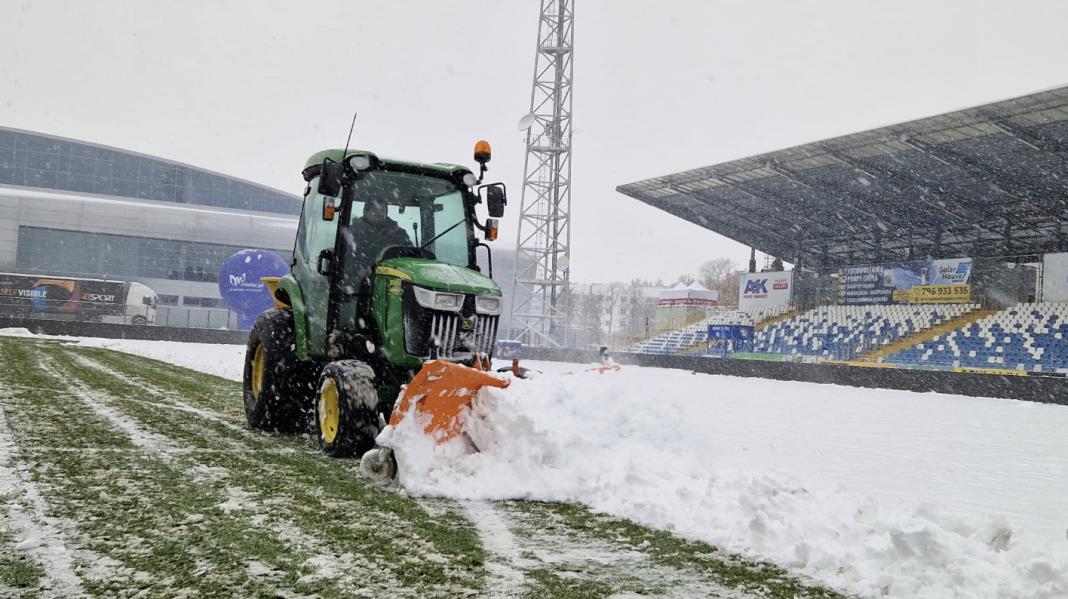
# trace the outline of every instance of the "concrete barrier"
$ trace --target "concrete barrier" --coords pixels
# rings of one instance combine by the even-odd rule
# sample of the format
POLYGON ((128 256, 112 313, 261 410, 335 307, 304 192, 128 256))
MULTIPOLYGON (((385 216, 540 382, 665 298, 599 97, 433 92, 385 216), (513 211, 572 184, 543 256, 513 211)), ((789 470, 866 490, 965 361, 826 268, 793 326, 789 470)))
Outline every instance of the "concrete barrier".
MULTIPOLYGON (((1068 379, 1061 377, 1027 376, 1012 376, 996 373, 975 373, 895 368, 865 368, 834 364, 801 364, 788 362, 622 353, 616 353, 611 356, 618 364, 689 370, 706 374, 733 376, 839 385, 863 388, 904 390, 916 392, 931 392, 979 397, 989 397, 1068 405, 1068 379)), ((525 348, 521 351, 523 359, 583 363, 599 362, 598 352, 590 350, 525 348)))
POLYGON ((243 331, 152 326, 146 325, 131 325, 29 318, 5 318, 0 318, 0 328, 25 328, 36 334, 123 339, 160 340, 196 343, 227 344, 243 345, 247 343, 248 331, 243 331))

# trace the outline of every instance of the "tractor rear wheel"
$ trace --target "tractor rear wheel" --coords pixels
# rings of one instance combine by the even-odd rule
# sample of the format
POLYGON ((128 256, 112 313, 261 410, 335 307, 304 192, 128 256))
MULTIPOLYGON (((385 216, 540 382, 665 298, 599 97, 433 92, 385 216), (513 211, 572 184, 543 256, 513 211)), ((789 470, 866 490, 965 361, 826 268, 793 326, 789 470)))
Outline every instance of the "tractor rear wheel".
POLYGON ((243 381, 244 406, 249 425, 255 429, 283 432, 298 432, 306 429, 307 413, 313 391, 312 367, 300 361, 295 353, 295 332, 292 312, 288 310, 268 310, 259 317, 250 333, 246 351, 243 381))
POLYGON ((375 439, 380 431, 377 408, 379 400, 374 384, 374 371, 365 363, 355 360, 343 360, 330 363, 322 371, 319 381, 319 396, 315 404, 314 424, 318 425, 318 435, 321 451, 330 457, 358 457, 375 446, 375 439))

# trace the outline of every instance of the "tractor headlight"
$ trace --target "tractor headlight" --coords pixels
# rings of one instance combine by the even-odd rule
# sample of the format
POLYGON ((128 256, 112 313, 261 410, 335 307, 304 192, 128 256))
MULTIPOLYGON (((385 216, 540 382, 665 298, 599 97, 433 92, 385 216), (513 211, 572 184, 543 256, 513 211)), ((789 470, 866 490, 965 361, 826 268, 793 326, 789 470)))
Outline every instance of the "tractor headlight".
POLYGON ((497 315, 501 314, 502 306, 500 296, 490 295, 481 295, 476 297, 476 312, 482 314, 493 315, 497 315))
POLYGON ((435 291, 419 287, 413 287, 416 300, 422 307, 435 310, 452 311, 459 311, 462 309, 464 296, 460 294, 435 291))

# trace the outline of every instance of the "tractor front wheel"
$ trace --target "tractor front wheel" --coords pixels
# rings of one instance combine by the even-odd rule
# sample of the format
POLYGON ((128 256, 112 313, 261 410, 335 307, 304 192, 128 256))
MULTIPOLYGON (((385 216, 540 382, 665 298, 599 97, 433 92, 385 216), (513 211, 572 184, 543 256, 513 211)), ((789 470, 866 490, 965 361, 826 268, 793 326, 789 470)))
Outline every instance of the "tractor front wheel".
POLYGON ((295 333, 292 313, 287 310, 268 310, 259 317, 250 333, 245 358, 243 382, 244 407, 249 425, 255 429, 283 432, 297 432, 305 429, 306 407, 311 394, 311 382, 309 374, 309 366, 298 359, 295 352, 295 333))
POLYGON ((319 380, 319 396, 315 404, 315 422, 318 426, 318 435, 321 449, 324 454, 333 457, 358 457, 374 447, 379 428, 377 407, 379 399, 373 382, 375 375, 369 365, 356 360, 343 360, 329 363, 323 370, 319 380))

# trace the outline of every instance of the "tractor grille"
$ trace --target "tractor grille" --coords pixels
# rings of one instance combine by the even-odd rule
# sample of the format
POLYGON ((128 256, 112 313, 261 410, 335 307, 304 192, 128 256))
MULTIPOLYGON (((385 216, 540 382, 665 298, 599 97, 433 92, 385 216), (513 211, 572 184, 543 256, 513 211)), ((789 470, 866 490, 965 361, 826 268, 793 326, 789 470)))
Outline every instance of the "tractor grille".
POLYGON ((464 319, 460 314, 448 313, 434 313, 431 318, 431 337, 440 343, 440 357, 446 359, 466 357, 476 352, 492 353, 496 338, 499 316, 476 315, 473 319, 473 323, 469 329, 463 329, 464 319))

